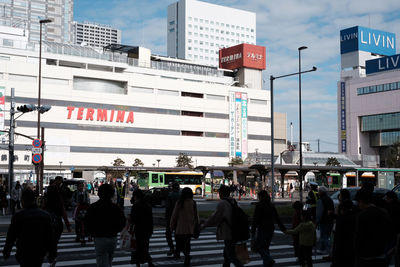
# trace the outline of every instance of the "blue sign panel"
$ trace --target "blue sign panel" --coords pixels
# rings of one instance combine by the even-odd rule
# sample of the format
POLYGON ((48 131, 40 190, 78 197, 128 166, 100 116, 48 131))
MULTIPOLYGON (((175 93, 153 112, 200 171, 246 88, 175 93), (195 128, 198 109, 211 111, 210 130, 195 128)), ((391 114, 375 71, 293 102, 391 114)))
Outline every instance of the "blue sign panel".
POLYGON ((341 148, 342 152, 346 152, 347 151, 346 142, 347 137, 346 134, 346 105, 345 98, 346 94, 345 89, 345 82, 341 82, 340 102, 341 108, 340 106, 341 116, 341 148))
POLYGON ((400 69, 400 54, 396 54, 398 55, 388 56, 376 59, 366 61, 366 75, 370 74, 383 71, 398 69, 400 69))
POLYGON ((340 42, 341 54, 343 54, 355 51, 363 51, 388 56, 396 54, 396 41, 395 34, 387 32, 381 31, 359 26, 356 26, 351 28, 345 29, 340 31, 340 42))

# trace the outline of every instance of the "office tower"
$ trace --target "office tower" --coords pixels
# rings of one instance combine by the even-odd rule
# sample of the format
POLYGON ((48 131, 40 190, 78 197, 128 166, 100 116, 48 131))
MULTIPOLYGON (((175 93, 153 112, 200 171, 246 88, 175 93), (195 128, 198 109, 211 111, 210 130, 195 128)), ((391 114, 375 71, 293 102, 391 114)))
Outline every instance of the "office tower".
POLYGON ((0 25, 22 28, 26 29, 29 33, 29 41, 38 41, 40 37, 40 25, 39 20, 44 18, 53 20, 52 22, 43 25, 43 40, 58 42, 63 43, 63 42, 68 43, 72 42, 72 38, 73 4, 73 0, 2 0, 0 3, 0 25))
POLYGON ((218 52, 221 47, 230 47, 241 43, 256 44, 256 14, 252 12, 227 7, 194 0, 181 0, 168 6, 167 37, 167 50, 168 56, 192 60, 198 63, 213 66, 218 66, 218 52))
POLYGON ((73 23, 74 33, 74 43, 79 44, 86 45, 94 47, 103 47, 110 44, 121 44, 121 30, 115 29, 107 25, 103 25, 91 22, 84 22, 82 23, 74 21, 73 23))

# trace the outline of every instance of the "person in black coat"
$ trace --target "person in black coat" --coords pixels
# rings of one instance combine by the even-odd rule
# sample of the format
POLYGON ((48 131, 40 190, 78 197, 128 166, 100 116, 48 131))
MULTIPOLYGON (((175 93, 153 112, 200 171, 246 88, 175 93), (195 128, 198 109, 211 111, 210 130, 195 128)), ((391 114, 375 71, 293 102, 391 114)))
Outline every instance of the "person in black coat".
POLYGON ((152 259, 149 253, 149 246, 150 238, 153 233, 153 223, 152 208, 144 199, 144 195, 142 190, 138 189, 132 193, 133 203, 130 217, 136 239, 136 251, 132 252, 131 257, 131 263, 139 266, 147 262, 149 267, 154 266, 152 259))
POLYGON ((12 218, 8 231, 5 245, 3 249, 3 253, 4 259, 8 259, 15 242, 16 244, 16 258, 20 265, 21 266, 37 267, 42 266, 42 264, 46 254, 47 254, 49 263, 53 263, 57 255, 54 230, 50 214, 45 211, 38 208, 35 203, 35 194, 30 188, 23 191, 21 198, 23 209, 15 214, 12 218))
POLYGON ((94 237, 96 256, 96 262, 98 266, 111 266, 115 249, 117 244, 117 234, 122 231, 122 230, 126 224, 126 218, 122 210, 115 204, 111 200, 114 194, 114 188, 109 184, 104 184, 99 187, 98 194, 100 199, 96 202, 90 205, 84 219, 87 232, 90 236, 94 237))
POLYGON ((267 191, 263 190, 258 193, 259 201, 256 205, 252 224, 251 228, 252 238, 255 243, 255 248, 260 254, 263 259, 263 266, 273 266, 275 262, 270 255, 269 249, 275 229, 274 224, 277 223, 282 232, 286 232, 286 228, 282 223, 279 217, 275 206, 271 204, 271 200, 269 195, 267 191))

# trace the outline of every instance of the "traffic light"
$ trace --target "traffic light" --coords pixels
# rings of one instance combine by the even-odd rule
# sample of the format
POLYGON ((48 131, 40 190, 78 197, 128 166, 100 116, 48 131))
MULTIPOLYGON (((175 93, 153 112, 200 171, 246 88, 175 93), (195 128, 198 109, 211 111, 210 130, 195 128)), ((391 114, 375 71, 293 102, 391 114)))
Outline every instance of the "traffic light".
POLYGON ((29 104, 25 105, 22 105, 17 107, 17 110, 20 112, 25 113, 33 111, 36 109, 35 105, 29 104))
POLYGON ((51 108, 52 107, 48 105, 44 105, 36 109, 41 113, 42 114, 50 110, 51 108))

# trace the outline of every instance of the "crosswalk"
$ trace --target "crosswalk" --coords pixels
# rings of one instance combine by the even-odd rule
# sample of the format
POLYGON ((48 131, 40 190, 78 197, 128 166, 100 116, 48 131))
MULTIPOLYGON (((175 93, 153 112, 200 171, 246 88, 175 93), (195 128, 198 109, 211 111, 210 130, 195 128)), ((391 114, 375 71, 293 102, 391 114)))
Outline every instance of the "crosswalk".
MULTIPOLYGON (((90 242, 83 246, 79 243, 75 242, 75 235, 71 233, 63 233, 58 248, 58 257, 56 266, 82 266, 87 267, 96 266, 94 243, 90 242)), ((192 266, 221 266, 223 261, 223 250, 224 244, 220 241, 217 242, 215 238, 215 231, 206 229, 197 240, 192 240, 191 245, 192 266)), ((183 257, 179 260, 175 260, 167 256, 168 248, 163 229, 155 230, 150 242, 150 253, 156 266, 183 266, 183 257)), ((282 233, 277 232, 270 248, 272 256, 276 262, 276 266, 296 266, 296 259, 293 254, 293 249, 289 242, 285 241, 278 236, 282 233)), ((113 266, 123 267, 124 266, 132 266, 130 263, 130 252, 121 251, 117 248, 114 255, 113 266)), ((19 266, 15 260, 15 246, 12 252, 12 257, 6 261, 0 261, 0 266, 4 266, 15 267, 19 266)), ((250 253, 251 262, 245 266, 262 266, 262 261, 259 255, 254 253, 250 253)), ((316 263, 322 263, 322 255, 318 255, 313 258, 316 263)), ((0 237, 0 246, 4 247, 5 237, 0 237)), ((317 266, 329 266, 327 263, 317 266)), ((43 267, 49 266, 49 264, 43 264, 43 267)))

